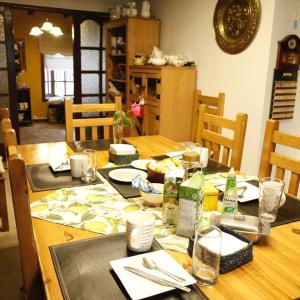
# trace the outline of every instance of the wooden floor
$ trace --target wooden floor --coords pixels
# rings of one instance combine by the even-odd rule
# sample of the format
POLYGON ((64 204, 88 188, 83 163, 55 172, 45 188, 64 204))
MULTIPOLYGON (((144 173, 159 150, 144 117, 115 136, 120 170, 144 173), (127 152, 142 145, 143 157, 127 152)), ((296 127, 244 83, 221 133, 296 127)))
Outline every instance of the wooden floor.
POLYGON ((58 142, 65 141, 65 125, 63 124, 52 124, 46 121, 34 121, 32 126, 20 126, 20 136, 21 144, 34 144, 39 143, 58 142))

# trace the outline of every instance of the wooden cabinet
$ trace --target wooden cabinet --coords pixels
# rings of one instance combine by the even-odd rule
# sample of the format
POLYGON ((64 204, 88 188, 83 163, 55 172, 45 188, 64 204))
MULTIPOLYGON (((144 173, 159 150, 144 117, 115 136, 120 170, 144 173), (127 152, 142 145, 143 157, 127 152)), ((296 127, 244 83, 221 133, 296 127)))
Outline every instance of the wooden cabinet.
POLYGON ((176 141, 186 141, 190 139, 192 120, 192 112, 194 95, 196 84, 196 67, 182 67, 164 66, 160 67, 152 66, 130 66, 130 98, 131 102, 138 101, 139 97, 143 96, 145 104, 144 107, 144 117, 140 125, 142 135, 147 135, 158 134, 167 137, 176 141))
MULTIPOLYGON (((160 21, 156 19, 146 19, 138 17, 130 17, 116 20, 105 23, 106 35, 106 86, 108 92, 108 82, 112 82, 118 90, 124 94, 123 103, 126 104, 125 109, 129 109, 131 103, 129 99, 129 65, 132 65, 134 60, 134 56, 138 54, 143 55, 150 55, 154 46, 159 47, 160 41, 160 21)), ((111 98, 107 92, 107 99, 111 98)))
POLYGON ((19 124, 22 125, 31 125, 32 123, 31 103, 30 94, 30 88, 26 87, 21 87, 23 88, 18 88, 18 114, 19 124))

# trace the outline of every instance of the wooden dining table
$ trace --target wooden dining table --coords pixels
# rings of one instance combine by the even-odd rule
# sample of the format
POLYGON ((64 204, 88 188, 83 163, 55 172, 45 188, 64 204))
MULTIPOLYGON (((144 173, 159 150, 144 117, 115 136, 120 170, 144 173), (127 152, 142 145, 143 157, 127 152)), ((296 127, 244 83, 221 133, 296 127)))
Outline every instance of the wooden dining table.
MULTIPOLYGON (((272 228, 271 236, 253 246, 253 260, 230 272, 219 275, 218 282, 211 286, 201 286, 200 288, 207 298, 212 299, 295 299, 300 297, 300 222, 294 222, 272 228)), ((54 223, 36 218, 32 218, 34 234, 43 282, 47 299, 56 300, 63 299, 62 293, 49 250, 49 246, 81 240, 99 236, 99 234, 54 223)), ((39 144, 19 145, 18 149, 27 165, 33 164, 46 163, 53 157, 68 155, 73 153, 71 148, 64 142, 39 144)), ((126 137, 126 141, 136 147, 142 160, 152 156, 161 155, 167 152, 178 151, 183 149, 181 145, 161 136, 126 137)), ((180 252, 168 251, 187 271, 191 272, 191 257, 180 252)), ((108 162, 108 150, 97 151, 97 167, 104 167, 108 162)), ((29 184, 29 195, 31 203, 54 191, 32 192, 29 184)))

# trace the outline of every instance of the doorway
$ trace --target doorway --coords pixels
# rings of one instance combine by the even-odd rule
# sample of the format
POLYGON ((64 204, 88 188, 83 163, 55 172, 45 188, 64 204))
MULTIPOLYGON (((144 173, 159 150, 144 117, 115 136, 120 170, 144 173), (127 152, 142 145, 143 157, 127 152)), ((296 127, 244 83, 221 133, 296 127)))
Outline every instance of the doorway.
POLYGON ((75 103, 100 103, 104 100, 105 90, 105 67, 104 60, 105 54, 103 44, 103 24, 108 18, 107 14, 99 13, 89 13, 74 11, 59 10, 36 8, 12 7, 12 23, 14 36, 15 52, 15 63, 17 74, 17 95, 18 117, 20 128, 20 144, 65 141, 64 108, 64 97, 72 97, 75 103), (50 22, 61 29, 63 35, 57 36, 45 31, 39 36, 30 35, 30 31, 34 27, 42 28, 44 21, 50 22), (89 44, 85 45, 82 41, 92 41, 99 40, 99 45, 89 44), (98 66, 96 69, 95 58, 89 54, 98 54, 98 66), (88 76, 94 80, 80 80, 88 76), (99 35, 93 39, 93 30, 99 35), (86 84, 92 91, 86 92, 86 84), (92 62, 86 62, 90 56, 92 62), (92 69, 85 68, 92 65, 92 69), (94 25, 98 23, 99 29, 94 25))

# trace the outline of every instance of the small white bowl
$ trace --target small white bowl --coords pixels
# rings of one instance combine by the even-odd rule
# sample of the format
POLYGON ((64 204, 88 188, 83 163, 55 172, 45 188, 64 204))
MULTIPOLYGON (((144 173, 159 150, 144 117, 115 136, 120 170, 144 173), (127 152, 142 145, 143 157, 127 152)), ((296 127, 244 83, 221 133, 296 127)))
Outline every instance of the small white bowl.
POLYGON ((161 205, 163 201, 163 189, 164 185, 159 183, 152 183, 154 188, 160 192, 159 194, 154 194, 145 192, 141 190, 140 191, 142 199, 148 204, 156 206, 161 205))

